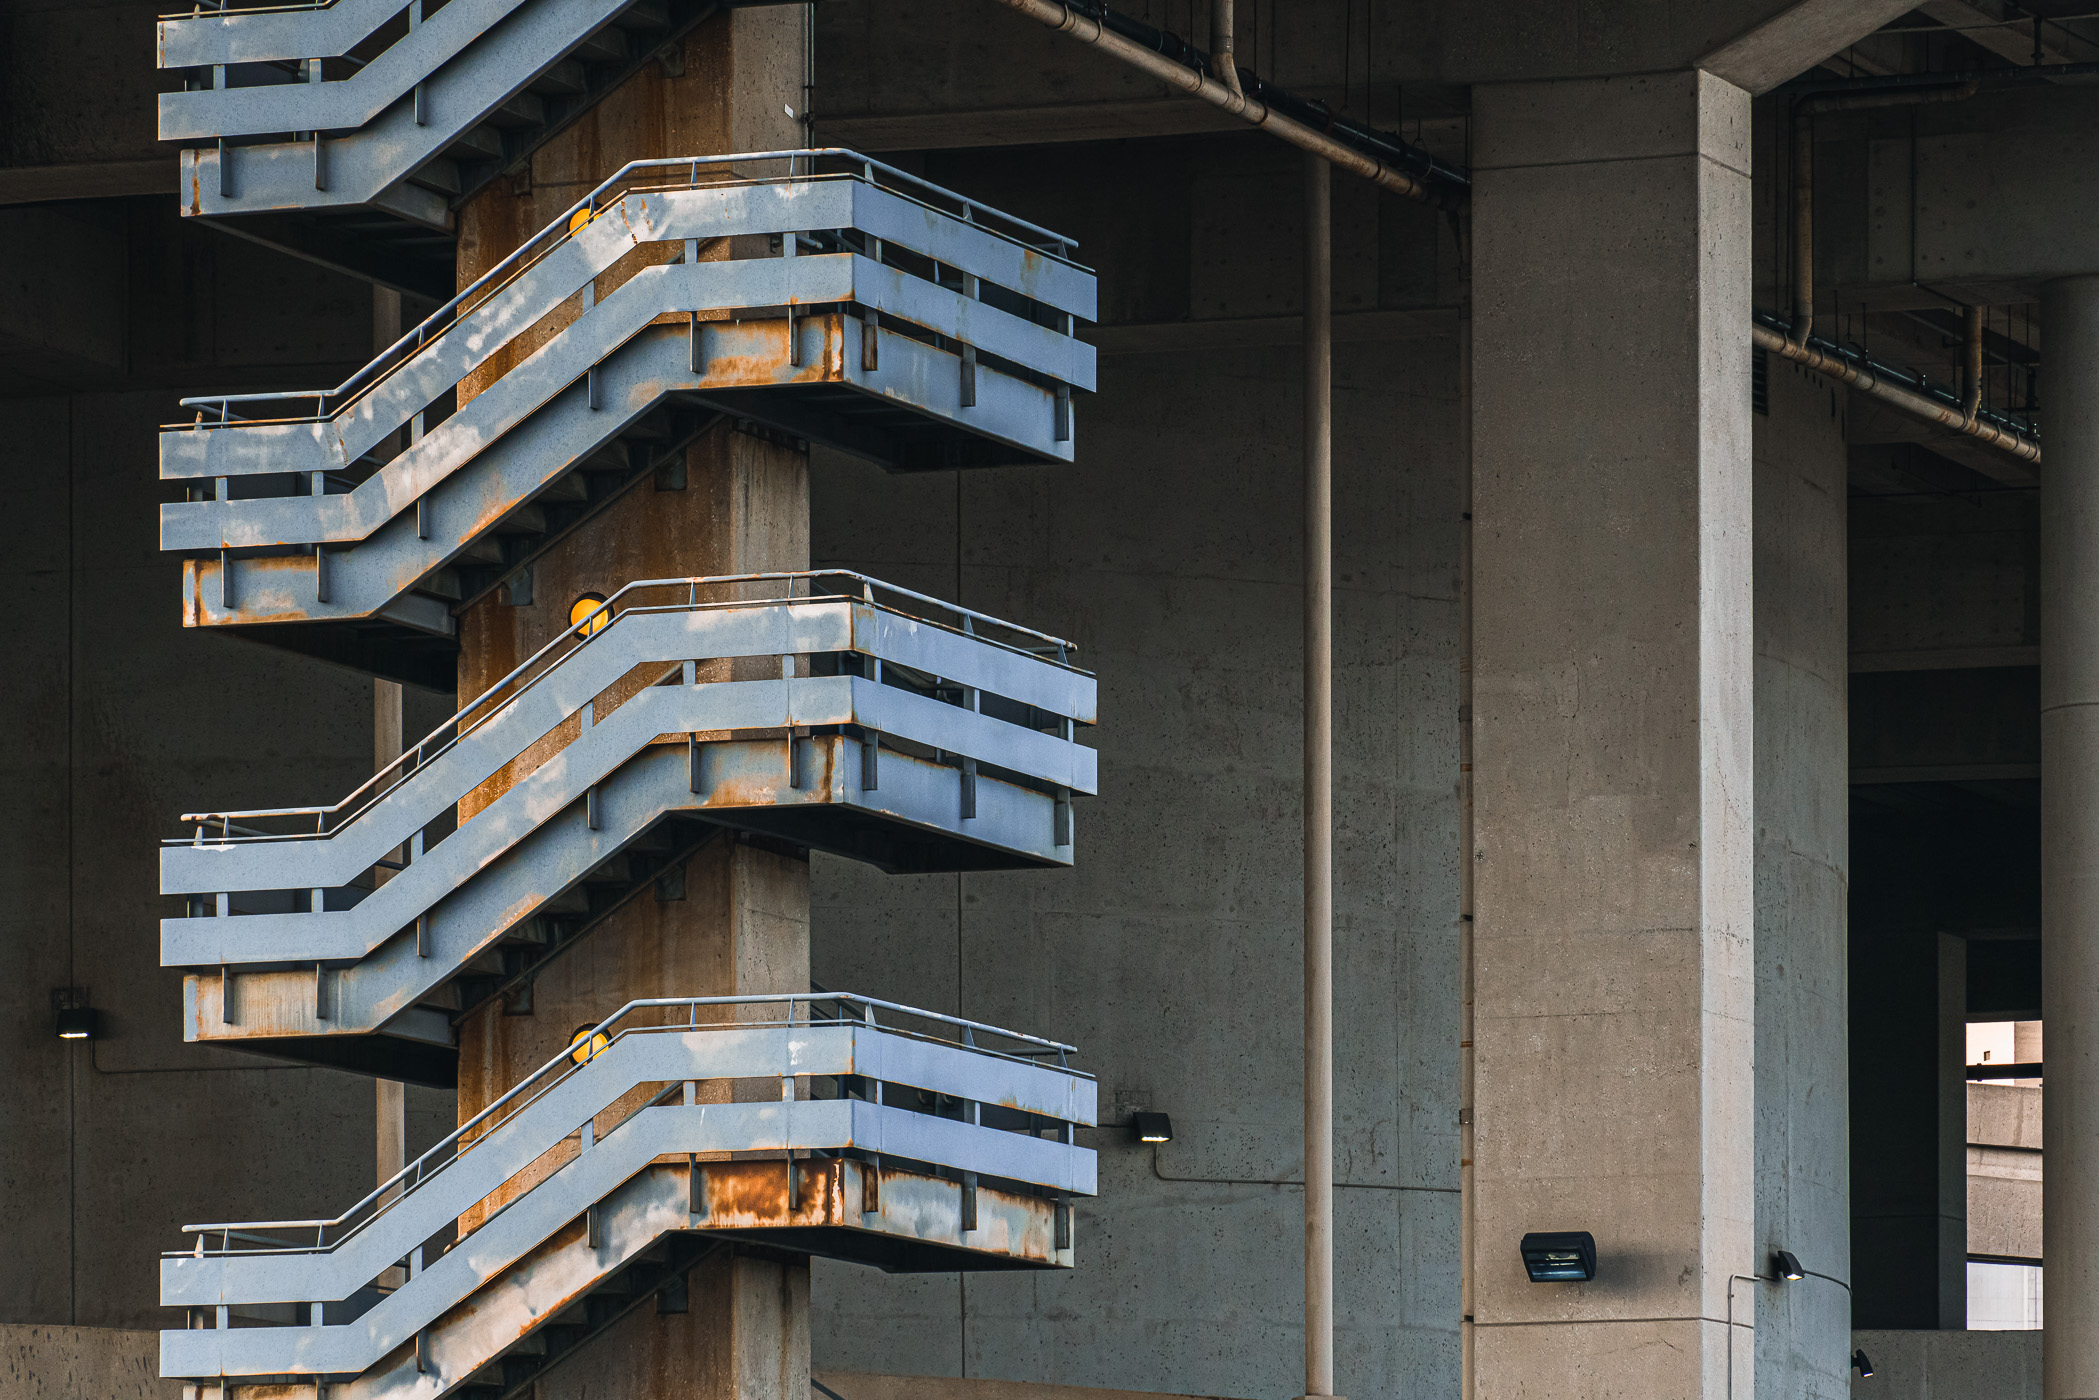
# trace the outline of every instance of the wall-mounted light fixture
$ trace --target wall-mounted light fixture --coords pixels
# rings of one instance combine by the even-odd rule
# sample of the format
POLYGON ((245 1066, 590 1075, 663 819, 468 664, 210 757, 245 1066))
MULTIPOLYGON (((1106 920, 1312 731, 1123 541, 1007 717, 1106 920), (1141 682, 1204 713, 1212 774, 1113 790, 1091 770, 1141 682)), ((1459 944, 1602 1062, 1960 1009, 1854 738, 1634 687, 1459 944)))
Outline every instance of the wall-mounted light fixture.
POLYGON ((1569 1232, 1532 1232, 1522 1236, 1520 1248, 1527 1275, 1532 1282, 1593 1281, 1596 1271, 1596 1252, 1593 1236, 1587 1231, 1569 1232))
POLYGON ((60 1008, 56 1016, 56 1034, 59 1039, 85 1041, 96 1039, 99 1031, 99 1013, 95 1008, 84 1006, 60 1008))
POLYGON ((1852 1368, 1858 1371, 1862 1378, 1871 1378, 1875 1373, 1872 1363, 1862 1349, 1855 1349, 1851 1361, 1852 1368))
POLYGON ((1788 1250, 1778 1250, 1773 1254, 1771 1262, 1772 1273, 1781 1281, 1800 1281, 1807 1275, 1796 1257, 1788 1250))
POLYGON ((1169 1115, 1159 1112, 1133 1112, 1130 1117, 1129 1127, 1135 1140, 1141 1143, 1156 1144, 1171 1142, 1173 1135, 1169 1115))

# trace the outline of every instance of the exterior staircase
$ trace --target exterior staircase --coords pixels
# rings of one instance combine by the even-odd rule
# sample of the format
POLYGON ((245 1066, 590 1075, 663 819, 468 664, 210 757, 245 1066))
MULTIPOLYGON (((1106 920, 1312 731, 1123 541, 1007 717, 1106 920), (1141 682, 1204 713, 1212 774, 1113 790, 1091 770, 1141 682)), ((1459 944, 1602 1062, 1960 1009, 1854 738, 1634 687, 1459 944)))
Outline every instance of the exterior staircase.
POLYGON ((1076 729, 1095 721, 1096 681, 1070 663, 1071 643, 850 574, 788 574, 632 583, 598 609, 610 622, 569 630, 355 792, 331 806, 187 814, 188 835, 162 847, 162 893, 185 897, 187 915, 163 920, 162 963, 185 969, 186 1036, 419 1082, 452 1082, 456 1024, 493 996, 513 995, 608 912, 681 865, 702 840, 731 830, 866 861, 896 873, 1057 866, 1073 860, 1072 798, 1097 791, 1096 754, 1076 742, 1076 729), (478 810, 465 801, 501 773, 511 786, 478 810))
POLYGON ((160 96, 159 139, 180 144, 183 213, 208 218, 234 232, 390 286, 443 300, 454 290, 455 210, 475 190, 506 171, 647 62, 680 65, 684 32, 727 5, 713 0, 344 0, 296 6, 236 9, 220 0, 158 22, 157 64, 182 75, 182 89, 160 96))
MULTIPOLYGON (((158 64, 184 77, 161 101, 161 136, 180 144, 185 214, 444 304, 341 386, 193 400, 161 436, 163 548, 183 559, 183 618, 423 686, 452 690, 464 611, 532 601, 533 563, 632 490, 684 490, 687 447, 729 428, 832 449, 902 472, 1070 462, 1073 393, 1094 388, 1094 355, 1074 329, 1095 314, 1095 283, 1068 239, 848 150, 805 150, 632 163, 455 296, 455 210, 645 62, 682 63, 684 33, 723 6, 708 0, 359 0, 237 11, 220 2, 159 23, 158 64)), ((710 841, 824 851, 896 872, 1065 868, 1074 860, 1073 799, 1096 792, 1094 681, 1061 639, 851 573, 632 580, 358 790, 331 805, 192 813, 162 851, 163 964, 183 971, 187 1039, 440 1086, 457 1080, 457 1026, 496 999, 529 1004, 534 978, 632 898, 674 898, 687 860, 710 841)), ((520 1396, 636 1307, 683 1308, 686 1274, 716 1250, 814 1254, 900 1271, 1070 1268, 1076 1201, 1095 1192, 1095 1087, 1062 1044, 860 996, 814 994, 632 1002, 340 1217, 202 1225, 162 1264, 162 1298, 186 1323, 163 1334, 162 1367, 192 1398, 520 1396)))
POLYGON ((1069 260, 1070 242, 846 151, 631 164, 337 389, 185 400, 193 418, 161 433, 161 474, 188 497, 162 507, 162 548, 184 556, 185 623, 243 628, 253 636, 413 682, 450 689, 459 613, 493 591, 528 600, 532 560, 629 489, 682 483, 684 445, 724 418, 828 446, 899 471, 1066 462, 1074 451, 1070 393, 1094 388, 1094 353, 1072 330, 1095 312, 1094 276, 1069 260), (736 172, 763 163, 795 172, 756 180, 736 172))
POLYGON ((1095 1193, 1095 1153, 1075 1143, 1076 1130, 1097 1123, 1095 1082, 1067 1064, 1074 1047, 872 999, 828 993, 792 998, 709 998, 636 1002, 606 1019, 573 1053, 564 1052, 340 1217, 190 1226, 193 1247, 162 1259, 162 1301, 184 1310, 185 1328, 163 1332, 161 1372, 219 1400, 284 1393, 266 1387, 316 1385, 332 1397, 512 1396, 636 1306, 680 1307, 684 1274, 729 1239, 865 1262, 894 1271, 1070 1267, 1073 1256, 1072 1199, 1095 1193))

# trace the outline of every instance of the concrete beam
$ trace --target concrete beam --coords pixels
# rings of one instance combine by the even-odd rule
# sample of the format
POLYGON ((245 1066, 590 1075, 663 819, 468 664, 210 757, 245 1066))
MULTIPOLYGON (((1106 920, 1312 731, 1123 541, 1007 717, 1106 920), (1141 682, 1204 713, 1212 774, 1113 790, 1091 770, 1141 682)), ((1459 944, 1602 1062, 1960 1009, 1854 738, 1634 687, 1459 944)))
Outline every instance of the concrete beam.
POLYGON ((1810 68, 1909 11, 1907 0, 1799 0, 1745 29, 1697 61, 1696 67, 1758 95, 1810 68))

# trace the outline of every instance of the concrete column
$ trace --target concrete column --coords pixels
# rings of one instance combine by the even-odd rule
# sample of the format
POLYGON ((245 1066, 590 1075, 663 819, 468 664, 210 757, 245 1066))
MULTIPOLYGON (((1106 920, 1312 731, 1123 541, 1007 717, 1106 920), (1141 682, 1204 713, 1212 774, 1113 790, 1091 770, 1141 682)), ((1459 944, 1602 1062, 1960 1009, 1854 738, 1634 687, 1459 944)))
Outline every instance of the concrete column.
MULTIPOLYGON (((399 1081, 381 1079, 375 1083, 375 1182, 383 1183, 398 1175, 406 1163, 406 1118, 405 1085, 399 1081)), ((403 695, 401 683, 377 678, 373 683, 374 772, 382 771, 400 757, 403 747, 403 695)), ((372 342, 375 355, 391 347, 402 335, 402 299, 400 291, 375 286, 372 290, 372 342)), ((375 882, 384 882, 392 872, 380 867, 374 871, 375 882)))
POLYGON ((1824 382, 1771 359, 1768 414, 1754 418, 1756 891, 1756 1263, 1788 1248, 1813 1274, 1793 1284, 1756 1286, 1756 1384, 1765 1395, 1831 1400, 1849 1396, 1851 1343, 1848 1005, 1847 449, 1824 382))
POLYGON ((1965 1076, 1966 942, 1958 937, 1910 927, 1874 927, 1871 895, 1861 896, 1851 935, 1851 1158, 1860 1165, 1850 1184, 1854 1326, 1875 1329, 1960 1329, 1965 1327, 1966 1183, 1965 1076))
MULTIPOLYGON (((629 1000, 645 997, 806 992, 810 984, 807 858, 720 838, 687 861, 682 878, 630 902, 540 973, 527 1001, 489 1007, 462 1024, 459 1112, 462 1122, 561 1049, 577 1026, 598 1021, 629 1000)), ((634 579, 806 568, 809 564, 807 459, 796 446, 721 426, 688 448, 683 486, 669 473, 640 486, 534 563, 530 604, 512 607, 500 592, 461 617, 460 699, 475 696, 568 626, 570 604, 585 591, 607 596, 634 579)), ((800 134, 783 109, 802 105, 802 18, 797 7, 724 12, 694 29, 671 62, 650 63, 534 156, 527 174, 497 181, 461 210, 460 283, 466 284, 631 159, 796 147, 800 134)), ((718 1254, 691 1272, 682 1313, 639 1308, 593 1346, 586 1363, 562 1368, 540 1384, 544 1400, 587 1395, 593 1400, 804 1400, 809 1396, 809 1273, 806 1263, 718 1254)), ((513 780, 505 771, 461 805, 468 817, 513 780)), ((637 268, 623 265, 600 278, 601 297, 637 268)), ((543 741, 549 751, 574 739, 573 720, 543 741)), ((634 689, 624 684, 598 701, 600 717, 634 689)), ((505 362, 464 388, 470 394, 509 367, 505 362)), ((559 330, 558 316, 536 332, 541 340, 559 330)))
POLYGON ((2099 537, 2099 275, 2052 281, 2043 288, 2047 449, 2040 490, 2043 1024, 2046 1033, 2043 1202, 2044 1318, 2043 1396, 2048 1400, 2088 1400, 2099 1395, 2099 732, 2099 555, 2093 544, 2099 537))
MULTIPOLYGON (((1474 91, 1475 697, 1476 1385, 1481 1396, 1720 1398, 1728 1391, 1728 1276, 1753 1271, 1752 694, 1749 107, 1746 93, 1708 75, 1688 72, 1632 79, 1484 86, 1474 91), (1536 1230, 1591 1230, 1600 1269, 1593 1284, 1529 1284, 1517 1247, 1536 1230)), ((1747 1327, 1735 1347, 1733 1396, 1751 1393, 1747 1327)), ((1736 1322, 1750 1321, 1754 1299, 1737 1297, 1736 1322)))

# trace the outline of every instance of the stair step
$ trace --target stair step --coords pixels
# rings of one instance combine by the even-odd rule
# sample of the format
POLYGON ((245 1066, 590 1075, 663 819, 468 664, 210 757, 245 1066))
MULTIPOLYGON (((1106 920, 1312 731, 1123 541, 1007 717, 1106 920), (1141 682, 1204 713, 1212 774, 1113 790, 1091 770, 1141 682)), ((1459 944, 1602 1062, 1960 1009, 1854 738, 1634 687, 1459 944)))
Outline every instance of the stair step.
POLYGON ((601 447, 580 463, 578 468, 579 472, 600 473, 625 473, 632 469, 633 464, 626 449, 624 440, 616 440, 601 447))
POLYGON ((540 99, 530 91, 520 91, 492 112, 491 119, 496 125, 533 126, 545 124, 544 107, 540 99))
POLYGON ((416 591, 455 602, 463 600, 465 590, 457 570, 445 568, 435 571, 416 585, 416 591))
POLYGON ((671 426, 665 414, 651 414, 638 419, 621 430, 619 436, 622 441, 637 441, 660 442, 668 440, 671 435, 671 426))
POLYGON ((628 47, 624 31, 612 25, 607 25, 591 35, 570 52, 573 56, 586 62, 601 63, 617 63, 625 61, 628 55, 628 47))
POLYGON ((660 31, 670 26, 668 7, 664 0, 638 0, 635 4, 630 5, 614 18, 612 22, 623 29, 660 31))
POLYGON ((468 543, 460 553, 461 558, 489 565, 503 565, 506 560, 500 541, 494 535, 484 535, 468 543))
POLYGON ((462 189, 458 166, 455 160, 440 157, 425 163, 406 177, 409 183, 446 195, 458 195, 462 189))
POLYGON ((535 93, 571 96, 583 93, 588 87, 587 74, 582 64, 572 59, 562 59, 528 85, 527 90, 535 93))
POLYGON ((545 511, 534 505, 528 504, 519 507, 508 514, 495 526, 497 533, 514 535, 527 534, 544 535, 549 527, 545 511))
POLYGON ((504 153, 502 138, 498 129, 486 123, 480 123, 457 137, 446 149, 444 154, 456 160, 477 160, 500 159, 504 153))
POLYGON ((588 894, 577 886, 543 903, 542 910, 545 914, 566 914, 586 916, 590 913, 588 894))
POLYGON ((601 864, 584 877, 585 884, 628 884, 632 879, 630 864, 623 854, 613 856, 601 864))
POLYGON ((543 502, 556 503, 580 503, 588 500, 590 494, 587 479, 580 472, 569 472, 548 486, 537 499, 543 502))

